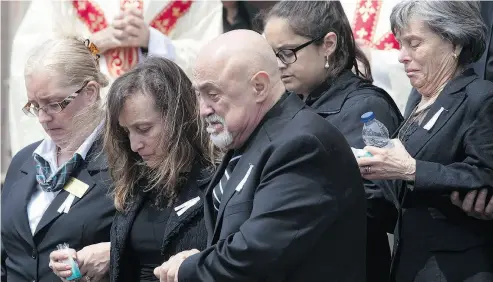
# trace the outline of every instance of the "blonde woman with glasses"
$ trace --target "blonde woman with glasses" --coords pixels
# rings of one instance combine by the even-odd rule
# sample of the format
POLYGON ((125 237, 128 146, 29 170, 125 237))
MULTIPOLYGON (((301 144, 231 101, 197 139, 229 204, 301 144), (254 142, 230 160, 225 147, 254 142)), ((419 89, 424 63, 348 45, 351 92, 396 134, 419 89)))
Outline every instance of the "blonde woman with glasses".
POLYGON ((50 253, 57 248, 57 244, 67 243, 71 249, 79 250, 75 256, 85 280, 98 280, 103 277, 97 277, 87 271, 93 264, 100 264, 97 253, 84 247, 109 240, 111 224, 115 211, 112 201, 107 196, 110 179, 105 155, 101 153, 102 141, 100 132, 104 115, 101 106, 100 89, 108 85, 108 80, 99 70, 97 49, 91 42, 72 38, 58 38, 48 40, 34 49, 25 67, 25 76, 27 95, 23 112, 37 120, 47 134, 46 138, 25 147, 14 157, 9 167, 1 197, 1 228, 2 244, 1 257, 2 281, 36 281, 45 282, 59 280, 50 268, 50 253))

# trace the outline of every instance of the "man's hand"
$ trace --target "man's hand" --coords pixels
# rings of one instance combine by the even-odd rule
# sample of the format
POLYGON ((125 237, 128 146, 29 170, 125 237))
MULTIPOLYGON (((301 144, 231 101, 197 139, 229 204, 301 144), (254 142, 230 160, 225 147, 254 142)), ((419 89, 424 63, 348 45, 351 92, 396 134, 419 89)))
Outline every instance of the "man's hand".
POLYGON ((460 198, 459 192, 456 191, 451 194, 450 198, 453 204, 460 208, 470 216, 474 217, 478 219, 487 220, 493 220, 493 197, 486 204, 486 200, 488 193, 488 189, 482 189, 478 194, 478 190, 469 191, 462 201, 460 198))
POLYGON ((160 266, 154 269, 154 275, 162 282, 178 282, 178 274, 179 268, 184 260, 190 256, 200 252, 196 249, 184 251, 177 254, 173 256, 166 262, 165 262, 160 266))
POLYGON ((99 50, 101 54, 103 54, 109 50, 120 47, 123 47, 123 43, 116 36, 119 32, 112 26, 110 26, 93 34, 90 39, 97 47, 99 50))
POLYGON ((149 40, 150 34, 149 26, 145 23, 142 11, 137 8, 133 7, 120 13, 113 21, 112 26, 114 30, 113 36, 119 41, 121 42, 121 47, 140 47, 147 48, 149 40))

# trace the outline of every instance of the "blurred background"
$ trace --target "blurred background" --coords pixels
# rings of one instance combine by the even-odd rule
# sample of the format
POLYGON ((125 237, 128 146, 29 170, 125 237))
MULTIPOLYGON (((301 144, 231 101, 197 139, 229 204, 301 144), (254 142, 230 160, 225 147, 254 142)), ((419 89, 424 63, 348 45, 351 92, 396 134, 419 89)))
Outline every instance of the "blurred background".
POLYGON ((1 52, 0 56, 1 66, 1 71, 0 108, 0 120, 1 126, 0 139, 0 156, 1 160, 0 167, 1 181, 3 182, 7 168, 11 158, 10 149, 10 143, 8 123, 8 84, 11 48, 13 38, 20 23, 30 4, 30 1, 0 1, 1 21, 0 20, 1 34, 1 52))

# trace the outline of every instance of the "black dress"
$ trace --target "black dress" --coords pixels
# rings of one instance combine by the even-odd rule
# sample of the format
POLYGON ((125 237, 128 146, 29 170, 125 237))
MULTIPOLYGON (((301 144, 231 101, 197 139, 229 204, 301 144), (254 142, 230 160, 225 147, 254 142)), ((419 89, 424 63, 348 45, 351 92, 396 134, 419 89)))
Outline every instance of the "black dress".
POLYGON ((163 235, 165 231, 167 221, 169 217, 170 209, 159 208, 154 205, 151 192, 146 194, 142 208, 138 211, 130 233, 129 242, 129 249, 132 254, 132 258, 135 266, 135 277, 134 281, 148 282, 153 281, 159 281, 153 273, 154 269, 159 266, 168 259, 168 256, 163 255, 161 251, 161 246, 163 242, 163 235))
POLYGON ((178 196, 170 207, 164 202, 159 209, 153 205, 155 198, 152 194, 141 192, 136 196, 128 210, 124 212, 117 212, 113 222, 111 233, 110 270, 110 282, 158 281, 153 272, 155 268, 166 261, 173 255, 182 251, 193 249, 204 250, 207 244, 207 233, 203 218, 203 212, 204 192, 209 182, 212 171, 200 164, 196 164, 180 190, 178 196), (186 203, 192 203, 184 210, 178 209, 186 203))

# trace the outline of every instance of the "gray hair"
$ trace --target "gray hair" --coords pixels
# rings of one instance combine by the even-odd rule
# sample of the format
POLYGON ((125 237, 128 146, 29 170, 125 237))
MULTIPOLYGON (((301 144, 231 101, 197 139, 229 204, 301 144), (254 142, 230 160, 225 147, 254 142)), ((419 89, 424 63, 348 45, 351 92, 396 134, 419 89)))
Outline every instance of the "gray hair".
POLYGON ((486 33, 487 29, 482 19, 480 11, 480 4, 476 1, 425 1, 405 0, 395 5, 392 11, 390 18, 391 28, 394 35, 399 34, 402 30, 407 28, 411 19, 416 19, 420 20, 428 26, 430 30, 455 45, 462 46, 463 48, 458 61, 459 65, 466 65, 477 61, 482 55, 485 50, 486 44, 486 33))

